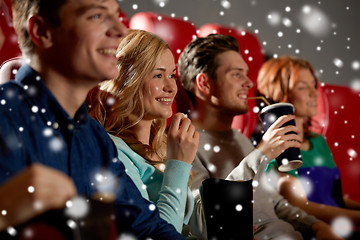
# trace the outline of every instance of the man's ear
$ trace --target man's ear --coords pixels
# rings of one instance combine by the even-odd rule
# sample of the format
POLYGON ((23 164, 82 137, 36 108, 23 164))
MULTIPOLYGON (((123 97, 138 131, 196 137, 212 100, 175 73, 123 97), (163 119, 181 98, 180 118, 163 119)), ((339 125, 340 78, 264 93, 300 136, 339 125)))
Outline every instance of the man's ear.
POLYGON ((49 26, 44 20, 41 16, 34 15, 29 18, 28 23, 28 32, 34 44, 42 48, 48 48, 52 46, 53 45, 51 32, 50 31, 49 26))
POLYGON ((211 92, 212 86, 212 82, 208 75, 204 73, 201 73, 196 76, 196 78, 195 82, 197 90, 203 95, 209 95, 211 92))

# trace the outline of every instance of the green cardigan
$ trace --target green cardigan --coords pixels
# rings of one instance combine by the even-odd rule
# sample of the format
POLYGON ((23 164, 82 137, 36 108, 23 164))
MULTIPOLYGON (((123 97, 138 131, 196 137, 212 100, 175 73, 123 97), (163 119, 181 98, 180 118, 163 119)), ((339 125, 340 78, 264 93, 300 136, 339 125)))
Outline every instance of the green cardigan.
POLYGON ((126 172, 134 182, 144 198, 154 202, 159 209, 160 217, 165 220, 176 228, 178 232, 182 231, 183 223, 187 224, 191 215, 193 210, 194 202, 190 191, 188 188, 188 183, 190 172, 192 165, 178 160, 167 160, 164 172, 161 171, 151 165, 142 157, 130 148, 121 138, 111 135, 110 136, 116 145, 118 152, 119 158, 125 166, 126 172))

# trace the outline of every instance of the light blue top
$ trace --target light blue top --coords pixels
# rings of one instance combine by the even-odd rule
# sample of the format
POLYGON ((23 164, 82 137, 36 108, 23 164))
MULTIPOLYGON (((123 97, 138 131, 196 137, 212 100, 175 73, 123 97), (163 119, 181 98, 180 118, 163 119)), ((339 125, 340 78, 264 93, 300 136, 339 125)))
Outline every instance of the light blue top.
POLYGON ((194 202, 190 191, 188 188, 188 183, 190 172, 192 165, 178 160, 167 160, 164 172, 163 172, 146 162, 146 160, 130 148, 121 138, 111 135, 110 135, 117 148, 119 158, 125 166, 126 172, 134 182, 144 198, 154 202, 158 208, 160 213, 160 217, 175 227, 178 232, 182 232, 183 223, 187 224, 191 215, 193 210, 194 202))

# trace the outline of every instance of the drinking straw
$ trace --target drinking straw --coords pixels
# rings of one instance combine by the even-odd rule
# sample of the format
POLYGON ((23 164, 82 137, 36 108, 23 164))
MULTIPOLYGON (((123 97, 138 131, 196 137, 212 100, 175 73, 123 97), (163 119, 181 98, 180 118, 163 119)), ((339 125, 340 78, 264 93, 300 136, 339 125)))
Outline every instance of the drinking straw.
POLYGON ((248 99, 259 99, 265 102, 268 106, 271 105, 266 99, 265 97, 261 96, 256 96, 252 97, 248 97, 248 99))

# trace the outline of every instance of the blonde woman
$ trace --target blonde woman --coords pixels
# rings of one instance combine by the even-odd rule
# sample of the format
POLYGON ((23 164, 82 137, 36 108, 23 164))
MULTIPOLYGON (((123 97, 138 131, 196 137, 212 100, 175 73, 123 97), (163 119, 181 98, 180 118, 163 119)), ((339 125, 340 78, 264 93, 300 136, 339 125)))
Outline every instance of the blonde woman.
POLYGON ((120 160, 124 163, 127 173, 132 179, 140 191, 143 197, 154 202, 158 208, 162 218, 176 227, 177 231, 181 232, 183 223, 187 223, 191 215, 193 207, 193 201, 188 192, 188 182, 191 169, 198 145, 199 136, 191 122, 184 114, 178 113, 174 115, 166 135, 166 119, 172 116, 172 103, 177 92, 177 87, 175 77, 176 69, 173 55, 167 43, 155 35, 141 30, 130 30, 127 36, 123 38, 119 46, 117 56, 118 62, 119 76, 115 79, 107 81, 101 84, 97 102, 91 107, 91 115, 97 119, 105 128, 116 144, 120 160))

